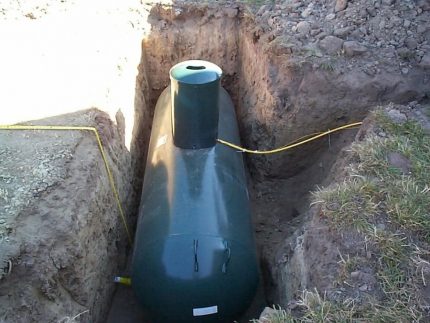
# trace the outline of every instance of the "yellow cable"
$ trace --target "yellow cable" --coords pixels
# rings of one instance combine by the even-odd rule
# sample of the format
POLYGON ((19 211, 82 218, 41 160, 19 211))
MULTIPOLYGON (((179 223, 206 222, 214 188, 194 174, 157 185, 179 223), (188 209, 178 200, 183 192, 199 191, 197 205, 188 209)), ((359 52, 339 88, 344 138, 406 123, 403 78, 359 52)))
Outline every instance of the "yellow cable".
POLYGON ((0 130, 70 130, 89 131, 93 132, 96 138, 100 152, 102 156, 107 173, 111 188, 113 192, 119 211, 121 218, 125 228, 130 245, 132 245, 132 238, 126 221, 125 216, 120 200, 118 192, 116 188, 112 173, 111 173, 104 150, 98 131, 95 127, 68 126, 39 126, 11 125, 0 125, 0 130))
MULTIPOLYGON (((288 150, 304 144, 312 141, 332 133, 342 130, 353 128, 358 126, 362 124, 362 122, 357 122, 349 124, 334 129, 323 132, 304 140, 297 142, 300 138, 285 146, 278 148, 270 150, 265 151, 253 150, 247 149, 221 139, 217 139, 218 142, 225 145, 238 150, 238 151, 243 152, 254 154, 271 154, 280 152, 288 150)), ((303 138, 307 137, 310 135, 302 137, 303 138)))
POLYGON ((114 282, 117 283, 123 284, 129 286, 131 286, 131 278, 129 277, 122 277, 118 276, 114 278, 114 282))
MULTIPOLYGON (((93 127, 69 126, 35 126, 13 125, 0 125, 0 130, 68 130, 91 131, 93 132, 96 138, 100 152, 102 156, 112 190, 119 209, 120 215, 126 231, 130 244, 132 244, 132 238, 126 221, 125 216, 110 168, 109 167, 102 143, 97 129, 93 127)), ((221 139, 217 139, 218 142, 225 145, 243 152, 255 154, 271 154, 285 151, 312 141, 334 132, 359 126, 363 122, 358 122, 349 124, 330 130, 320 133, 318 133, 313 137, 300 141, 303 138, 309 137, 311 135, 307 135, 296 140, 286 146, 271 150, 264 151, 250 150, 236 145, 221 139)))

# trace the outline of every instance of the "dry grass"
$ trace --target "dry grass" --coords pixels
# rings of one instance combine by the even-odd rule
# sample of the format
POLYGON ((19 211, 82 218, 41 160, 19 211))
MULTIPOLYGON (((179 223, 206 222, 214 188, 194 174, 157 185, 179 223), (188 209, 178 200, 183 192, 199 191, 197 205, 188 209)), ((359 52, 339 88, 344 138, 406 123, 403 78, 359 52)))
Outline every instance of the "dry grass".
POLYGON ((256 5, 260 6, 266 4, 273 4, 274 2, 274 0, 241 0, 236 2, 241 2, 250 5, 256 5))
MULTIPOLYGON (((74 323, 81 322, 81 316, 82 316, 87 313, 89 313, 89 310, 86 310, 72 317, 67 316, 59 320, 58 323, 74 323)), ((85 319, 84 321, 86 321, 85 319)))
POLYGON ((366 246, 371 252, 371 257, 343 256, 340 265, 338 284, 342 284, 349 276, 351 272, 361 267, 371 267, 376 276, 378 295, 369 292, 366 299, 346 298, 334 301, 316 291, 303 293, 299 302, 299 312, 282 311, 272 322, 425 322, 429 320, 429 302, 430 296, 426 288, 430 280, 430 138, 418 123, 410 121, 402 123, 393 123, 382 110, 374 113, 373 118, 381 131, 382 135, 373 134, 361 142, 354 143, 351 149, 353 164, 349 167, 345 181, 317 190, 313 195, 313 204, 321 208, 322 213, 328 224, 340 233, 348 231, 353 232, 363 240, 356 242, 366 246), (410 169, 406 172, 391 164, 388 157, 390 153, 400 154, 408 160, 410 169))

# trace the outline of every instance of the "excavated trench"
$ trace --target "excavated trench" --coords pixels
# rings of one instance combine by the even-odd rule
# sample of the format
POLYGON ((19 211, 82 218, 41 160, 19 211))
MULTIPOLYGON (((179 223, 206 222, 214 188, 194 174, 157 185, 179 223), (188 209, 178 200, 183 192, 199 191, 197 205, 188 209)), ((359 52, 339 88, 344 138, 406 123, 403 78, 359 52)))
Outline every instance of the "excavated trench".
MULTIPOLYGON (((178 62, 190 59, 203 59, 217 64, 223 71, 223 85, 233 99, 237 114, 242 144, 247 148, 264 150, 285 145, 304 136, 363 119, 370 109, 387 102, 406 103, 428 97, 428 71, 411 64, 407 74, 400 74, 397 61, 387 62, 375 55, 376 48, 370 48, 363 56, 353 58, 340 54, 309 55, 309 50, 300 45, 299 35, 256 23, 254 14, 236 2, 175 0, 171 5, 151 4, 147 22, 150 28, 143 39, 136 83, 134 109, 128 101, 115 100, 102 91, 103 101, 95 100, 98 108, 38 121, 34 124, 94 126, 99 130, 130 226, 134 232, 154 108, 160 93, 169 85, 169 69, 178 62), (377 72, 367 73, 363 66, 377 66, 377 72)), ((120 271, 126 259, 126 237, 97 146, 91 134, 79 132, 63 134, 38 132, 31 135, 2 133, 2 157, 8 172, 5 178, 2 167, 2 185, 9 189, 16 205, 11 208, 10 240, 6 245, 6 253, 0 254, 10 265, 0 273, 0 321, 56 321, 82 314, 81 321, 104 322, 110 308, 107 322, 145 322, 145 315, 141 312, 131 288, 119 285, 113 298, 112 275, 129 275, 129 266, 120 271), (23 156, 19 151, 24 144, 23 156)), ((304 261, 304 253, 296 252, 293 245, 308 221, 310 192, 318 185, 328 184, 336 173, 335 162, 342 159, 341 150, 353 141, 356 130, 348 130, 328 136, 286 152, 268 155, 244 155, 248 171, 248 183, 253 211, 253 219, 262 275, 262 285, 253 305, 239 321, 244 322, 257 316, 265 305, 279 304, 285 308, 298 290, 312 289, 325 279, 317 270, 325 265, 323 248, 305 254, 313 257, 312 261, 304 261)), ((115 77, 124 72, 126 84, 134 77, 134 68, 139 59, 135 49, 118 53, 125 68, 112 65, 115 77)), ((126 90, 110 79, 107 92, 117 94, 126 90)), ((133 21, 134 40, 140 38, 140 25, 133 21)), ((96 59, 109 53, 110 49, 100 53, 96 45, 96 59)), ((312 237, 319 244, 324 231, 312 237)), ((76 93, 66 90, 81 99, 80 90, 76 93)), ((77 107, 88 108, 88 104, 80 103, 77 107)), ((287 15, 281 19, 296 19, 287 15)), ((120 32, 129 33, 129 27, 120 32)), ((97 94, 102 90, 90 89, 97 94)))
MULTIPOLYGON (((160 93, 169 85, 169 69, 178 62, 190 59, 202 59, 216 63, 223 69, 223 84, 235 103, 242 143, 247 148, 263 150, 285 145, 309 134, 335 128, 350 122, 362 120, 370 109, 381 103, 391 101, 402 103, 421 98, 424 92, 418 85, 421 75, 412 73, 408 78, 396 76, 384 71, 375 76, 366 75, 359 70, 345 73, 335 68, 329 70, 321 68, 319 64, 294 55, 286 44, 278 42, 262 28, 258 27, 246 11, 236 5, 225 6, 187 3, 167 6, 159 5, 153 6, 149 15, 151 31, 142 43, 142 55, 136 85, 136 106, 134 154, 134 167, 142 179, 154 108, 160 93)), ((254 319, 266 304, 286 304, 294 291, 289 290, 278 281, 276 255, 281 244, 302 226, 308 209, 310 192, 317 186, 330 182, 330 171, 340 151, 353 141, 356 130, 347 130, 285 152, 271 155, 245 155, 249 173, 249 185, 253 210, 253 219, 263 279, 263 286, 254 304, 242 320, 254 319)), ((141 313, 134 312, 134 303, 129 301, 130 293, 120 287, 115 297, 108 322, 115 322, 117 318, 127 316, 137 320, 142 319, 141 313)), ((140 188, 141 180, 136 188, 140 188)))

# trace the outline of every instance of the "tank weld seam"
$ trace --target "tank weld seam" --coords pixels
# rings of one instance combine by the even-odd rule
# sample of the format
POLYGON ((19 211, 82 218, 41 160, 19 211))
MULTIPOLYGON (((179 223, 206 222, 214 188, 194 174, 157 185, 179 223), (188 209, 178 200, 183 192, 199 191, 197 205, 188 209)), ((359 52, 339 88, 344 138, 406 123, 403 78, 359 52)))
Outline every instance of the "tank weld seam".
POLYGON ((277 148, 269 150, 253 150, 242 147, 221 139, 217 139, 217 142, 226 146, 236 149, 238 152, 254 154, 272 154, 282 152, 299 146, 320 138, 330 134, 338 131, 356 128, 362 124, 362 122, 351 123, 334 129, 329 129, 324 132, 315 133, 307 135, 296 140, 284 146, 277 148))
POLYGON ((102 142, 100 138, 98 130, 94 127, 84 126, 58 126, 38 125, 40 126, 32 125, 0 125, 0 130, 50 130, 65 131, 69 130, 78 131, 91 131, 94 135, 106 169, 107 175, 120 215, 122 221, 125 229, 130 246, 132 246, 133 242, 126 220, 125 215, 115 183, 111 170, 109 166, 102 142))

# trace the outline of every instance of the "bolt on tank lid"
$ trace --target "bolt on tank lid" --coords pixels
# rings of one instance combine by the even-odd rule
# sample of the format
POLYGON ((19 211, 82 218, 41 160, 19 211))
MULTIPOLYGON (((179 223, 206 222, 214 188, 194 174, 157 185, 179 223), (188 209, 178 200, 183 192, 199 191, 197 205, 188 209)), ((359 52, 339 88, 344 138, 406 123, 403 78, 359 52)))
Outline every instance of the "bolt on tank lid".
POLYGON ((221 68, 215 64, 207 61, 201 60, 189 60, 177 64, 173 66, 170 70, 170 78, 179 82, 189 84, 204 84, 216 81, 220 79, 222 74, 221 68))

